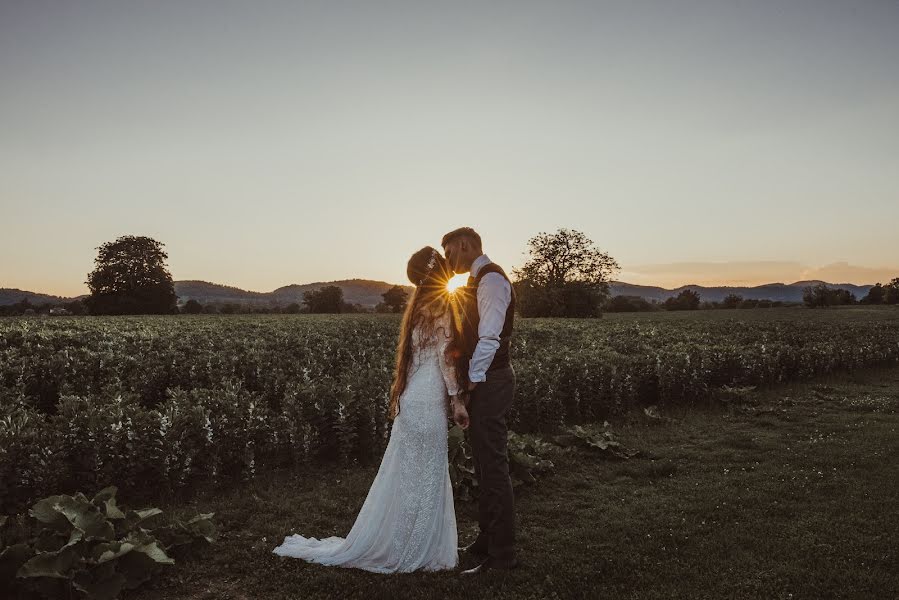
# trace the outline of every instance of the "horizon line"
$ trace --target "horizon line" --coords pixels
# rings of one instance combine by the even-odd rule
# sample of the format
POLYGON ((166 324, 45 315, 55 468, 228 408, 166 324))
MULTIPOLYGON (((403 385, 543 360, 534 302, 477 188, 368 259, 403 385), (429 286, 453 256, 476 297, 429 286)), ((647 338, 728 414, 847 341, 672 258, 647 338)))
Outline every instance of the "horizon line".
MULTIPOLYGON (((617 279, 606 282, 611 285, 620 284, 643 288, 656 288, 667 291, 693 287, 708 288, 755 288, 780 285, 785 286, 793 286, 800 283, 825 283, 832 286, 872 287, 882 282, 867 283, 861 284, 849 282, 834 282, 818 279, 800 279, 790 283, 783 281, 774 281, 758 284, 731 284, 688 283, 670 287, 656 284, 634 283, 617 279)), ((251 294, 270 294, 284 288, 293 286, 302 287, 320 284, 327 284, 356 281, 379 283, 404 287, 415 287, 410 283, 397 283, 379 279, 371 279, 360 277, 316 281, 305 283, 291 283, 279 286, 268 291, 260 291, 243 288, 239 286, 199 279, 183 279, 173 280, 173 283, 185 283, 194 282, 234 289, 251 294)), ((66 295, 40 291, 30 290, 14 287, 4 287, 0 290, 16 291, 28 294, 51 296, 66 299, 72 299, 84 296, 91 295, 89 291, 74 295, 66 295)))

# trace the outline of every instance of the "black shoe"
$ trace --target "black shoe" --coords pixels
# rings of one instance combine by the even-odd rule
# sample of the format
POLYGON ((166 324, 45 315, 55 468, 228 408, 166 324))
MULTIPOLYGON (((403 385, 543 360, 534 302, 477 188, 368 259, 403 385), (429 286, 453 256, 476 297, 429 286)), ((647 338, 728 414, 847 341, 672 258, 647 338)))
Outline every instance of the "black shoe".
POLYGON ((459 549, 461 553, 462 552, 468 554, 480 556, 487 556, 487 549, 484 545, 480 544, 476 541, 470 544, 459 549))
POLYGON ((515 558, 510 561, 498 561, 492 558, 488 558, 480 564, 472 568, 460 572, 460 575, 476 575, 491 570, 510 570, 518 567, 519 563, 515 558))

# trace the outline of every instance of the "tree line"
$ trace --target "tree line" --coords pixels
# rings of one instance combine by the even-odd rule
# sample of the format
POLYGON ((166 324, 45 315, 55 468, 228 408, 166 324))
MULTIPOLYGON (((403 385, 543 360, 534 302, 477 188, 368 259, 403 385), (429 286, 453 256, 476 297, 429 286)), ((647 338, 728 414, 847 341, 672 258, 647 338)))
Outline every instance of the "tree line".
POLYGON ((899 305, 899 277, 893 279, 886 285, 877 282, 861 300, 857 300, 855 294, 843 289, 832 288, 823 283, 818 284, 804 288, 803 297, 804 304, 811 308, 819 308, 831 306, 860 304, 865 305, 899 305))
POLYGON ((745 298, 736 294, 730 294, 721 301, 708 301, 702 300, 699 292, 692 290, 683 290, 678 294, 662 301, 650 300, 639 296, 625 295, 620 295, 609 298, 604 307, 604 312, 640 312, 698 310, 772 308, 794 306, 799 306, 803 303, 777 300, 745 298))
MULTIPOLYGON (((89 297, 55 308, 49 304, 31 306, 27 300, 0 308, 0 314, 31 314, 42 312, 69 314, 146 314, 327 313, 332 314, 365 312, 400 313, 408 300, 408 294, 402 286, 394 286, 382 294, 382 302, 373 308, 347 302, 340 286, 330 285, 305 292, 302 301, 283 305, 247 305, 231 302, 210 302, 203 304, 193 298, 179 307, 172 278, 165 263, 168 257, 160 242, 145 236, 124 236, 100 246, 94 270, 88 275, 89 297)), ((635 296, 611 296, 609 284, 612 276, 620 268, 616 260, 600 249, 582 232, 561 227, 554 233, 542 232, 528 240, 528 258, 523 266, 511 271, 519 315, 526 317, 598 317, 604 312, 636 312, 658 310, 678 311, 683 310, 750 308, 768 308, 801 304, 781 301, 748 299, 732 293, 719 302, 703 301, 697 291, 687 289, 659 303, 635 296)), ((848 291, 821 284, 804 288, 803 303, 812 308, 852 304, 899 304, 899 276, 884 285, 876 284, 861 301, 848 291)))

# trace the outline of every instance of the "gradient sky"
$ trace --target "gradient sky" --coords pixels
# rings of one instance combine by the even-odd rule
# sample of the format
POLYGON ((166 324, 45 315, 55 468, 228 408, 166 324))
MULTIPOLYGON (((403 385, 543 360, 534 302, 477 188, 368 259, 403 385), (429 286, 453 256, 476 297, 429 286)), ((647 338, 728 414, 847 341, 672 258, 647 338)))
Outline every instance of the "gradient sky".
POLYGON ((529 2, 303 2, 0 0, 0 286, 64 295, 82 294, 99 245, 122 235, 148 235, 165 243, 174 279, 202 279, 262 292, 292 283, 359 277, 404 282, 407 256, 454 227, 471 224, 483 234, 486 253, 509 269, 521 264, 528 237, 565 226, 583 231, 622 264, 617 279, 646 284, 751 284, 812 278, 868 284, 899 275, 899 2, 884 0, 529 2))

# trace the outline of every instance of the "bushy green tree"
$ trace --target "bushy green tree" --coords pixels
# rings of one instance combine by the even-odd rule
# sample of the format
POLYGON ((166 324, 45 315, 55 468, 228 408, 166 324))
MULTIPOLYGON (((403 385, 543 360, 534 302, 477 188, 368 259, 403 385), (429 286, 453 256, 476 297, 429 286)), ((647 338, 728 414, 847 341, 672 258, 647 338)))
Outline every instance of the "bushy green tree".
POLYGON ((518 308, 523 316, 543 317, 548 316, 593 317, 601 315, 601 309, 609 294, 608 282, 612 273, 620 268, 612 257, 596 248, 593 242, 582 232, 562 228, 553 234, 542 232, 528 240, 529 258, 525 265, 513 271, 518 308))
POLYGON ((828 288, 824 283, 820 283, 813 286, 808 286, 803 289, 803 301, 807 307, 814 308, 828 306, 829 304, 828 288))
POLYGON ((894 278, 885 288, 884 298, 883 299, 884 303, 892 305, 899 304, 899 278, 894 278))
POLYGON ((408 299, 408 292, 401 286, 395 285, 382 294, 383 303, 390 311, 395 313, 402 312, 408 299))
POLYGON ((883 304, 886 290, 878 281, 859 302, 863 304, 871 304, 876 305, 883 304))
POLYGON ((183 313, 188 314, 199 314, 203 312, 203 307, 201 303, 194 299, 189 299, 181 309, 183 313))
POLYGON ((91 314, 177 314, 177 299, 172 278, 165 263, 168 257, 160 242, 146 236, 122 236, 112 242, 108 242, 99 247, 94 270, 88 276, 87 283, 92 294, 83 301, 91 314))
POLYGON ((343 290, 338 286, 325 286, 316 290, 311 290, 304 293, 303 302, 307 306, 310 313, 336 313, 347 312, 346 305, 343 300, 343 290))
POLYGON ((803 300, 806 306, 812 308, 853 304, 856 302, 855 296, 847 290, 829 287, 824 283, 820 283, 813 286, 804 287, 803 296, 803 300))
POLYGON ((740 305, 743 300, 742 296, 733 293, 727 295, 722 302, 722 308, 736 308, 740 305))
POLYGON ((667 310, 697 310, 700 305, 700 294, 694 290, 684 289, 675 297, 671 297, 665 300, 663 307, 667 310))

